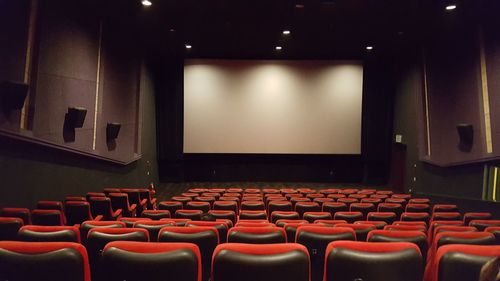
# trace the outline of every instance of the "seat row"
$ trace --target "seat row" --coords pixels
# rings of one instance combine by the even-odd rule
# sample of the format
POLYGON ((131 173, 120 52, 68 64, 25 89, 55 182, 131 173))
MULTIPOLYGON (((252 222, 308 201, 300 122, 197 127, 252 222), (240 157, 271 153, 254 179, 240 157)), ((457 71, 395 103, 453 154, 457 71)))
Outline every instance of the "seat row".
POLYGON ((4 208, 0 209, 0 217, 20 217, 25 225, 33 224, 36 225, 72 225, 79 224, 87 220, 115 220, 121 216, 132 217, 140 215, 145 211, 147 217, 147 211, 156 209, 156 198, 153 197, 154 193, 147 189, 127 189, 105 188, 103 192, 88 192, 86 197, 74 196, 68 196, 64 203, 60 201, 52 201, 42 200, 37 203, 37 208, 31 211, 26 208, 4 208))
MULTIPOLYGON (((2 241, 0 245, 0 272, 4 280, 80 280, 84 281, 97 280, 157 280, 164 279, 180 281, 202 281, 202 261, 199 247, 191 243, 150 243, 127 241, 117 241, 108 243, 104 248, 100 257, 101 267, 98 275, 91 274, 87 251, 81 244, 62 242, 22 242, 2 241)), ((379 243, 344 241, 336 241, 328 244, 325 251, 322 281, 334 281, 370 280, 377 281, 421 281, 423 264, 420 251, 414 244, 405 242, 379 243)), ((211 261, 211 271, 210 276, 212 281, 272 281, 276 280, 303 281, 311 281, 311 256, 307 248, 299 244, 272 244, 256 245, 232 243, 216 246, 211 261)), ((478 280, 482 267, 490 260, 500 255, 500 246, 454 245, 445 245, 438 250, 435 261, 432 265, 430 281, 478 280)))
POLYGON ((415 244, 422 255, 424 264, 427 260, 432 262, 437 248, 443 245, 460 243, 465 244, 491 245, 500 244, 500 227, 491 227, 485 232, 479 232, 473 227, 457 226, 449 221, 435 222, 431 225, 427 233, 432 233, 436 237, 433 241, 429 242, 426 232, 428 226, 423 222, 397 222, 393 225, 385 225, 383 230, 376 230, 379 225, 366 223, 354 224, 348 224, 343 221, 319 220, 314 224, 310 224, 306 221, 286 220, 281 220, 275 225, 265 221, 253 220, 249 221, 241 220, 233 228, 231 221, 206 221, 172 220, 164 219, 159 221, 145 220, 131 220, 117 221, 92 221, 84 222, 79 229, 75 226, 71 227, 25 226, 18 231, 17 236, 11 239, 27 241, 67 241, 80 242, 87 247, 90 257, 92 268, 99 272, 99 254, 108 242, 123 240, 133 241, 186 242, 195 243, 200 248, 204 275, 208 279, 210 259, 216 246, 227 241, 231 243, 263 244, 292 242, 299 243, 307 247, 311 259, 313 280, 321 280, 324 254, 328 243, 341 240, 377 242, 409 242, 415 244), (128 222, 130 228, 126 228, 128 222))

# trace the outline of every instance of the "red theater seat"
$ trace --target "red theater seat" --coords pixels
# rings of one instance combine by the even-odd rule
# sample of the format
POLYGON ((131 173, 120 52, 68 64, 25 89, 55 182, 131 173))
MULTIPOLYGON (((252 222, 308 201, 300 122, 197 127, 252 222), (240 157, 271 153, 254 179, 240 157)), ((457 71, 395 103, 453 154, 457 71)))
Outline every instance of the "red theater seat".
POLYGON ((271 214, 275 211, 292 211, 292 203, 287 201, 270 201, 268 205, 268 214, 271 214))
POLYGON ((186 226, 191 227, 196 227, 200 226, 209 227, 213 227, 218 230, 219 242, 222 243, 226 243, 228 230, 230 227, 227 222, 221 221, 191 221, 186 223, 186 226))
POLYGON ((167 210, 144 210, 141 215, 142 218, 148 218, 152 220, 158 220, 166 218, 170 218, 171 216, 170 212, 167 210))
MULTIPOLYGON (((283 224, 283 228, 285 231, 288 243, 294 243, 295 241, 296 232, 299 227, 303 225, 308 225, 308 223, 304 223, 300 222, 297 223, 291 222, 283 224)), ((319 226, 322 227, 322 225, 319 226)))
POLYGON ((158 209, 161 210, 168 210, 171 214, 175 214, 176 211, 182 209, 183 207, 183 206, 182 202, 174 201, 163 201, 158 204, 158 209))
POLYGON ((369 212, 375 212, 377 209, 375 205, 371 203, 352 203, 350 206, 350 212, 361 212, 363 215, 363 219, 366 219, 369 212))
POLYGON ((0 241, 7 240, 17 240, 17 234, 19 230, 24 224, 22 219, 21 218, 13 217, 0 217, 0 241))
POLYGON ((208 280, 210 273, 210 262, 215 248, 219 243, 219 236, 218 231, 215 227, 201 226, 196 226, 194 227, 165 227, 161 229, 158 238, 158 242, 178 242, 191 243, 195 244, 199 247, 201 255, 202 263, 203 280, 208 280))
POLYGON ((279 220, 285 219, 292 220, 299 220, 300 218, 298 212, 290 211, 273 211, 271 215, 271 221, 272 223, 276 223, 279 220))
MULTIPOLYGON (((204 202, 209 203, 210 208, 211 207, 213 203, 217 200, 216 197, 212 196, 197 196, 199 197, 195 197, 194 200, 196 202, 204 202)), ((187 207, 187 204, 186 205, 187 207)))
POLYGON ((175 226, 185 226, 187 223, 192 221, 191 219, 175 218, 163 218, 165 219, 160 219, 160 221, 164 221, 173 222, 175 223, 175 226))
POLYGON ((332 216, 335 216, 335 213, 338 212, 345 212, 349 210, 349 208, 346 203, 338 202, 324 202, 322 206, 322 211, 331 213, 332 216))
POLYGON ((21 218, 23 221, 24 225, 32 224, 31 223, 31 221, 30 210, 26 208, 10 208, 6 207, 0 209, 0 216, 3 217, 14 217, 21 218))
POLYGON ((157 199, 152 196, 152 192, 148 189, 146 188, 142 188, 144 189, 138 189, 141 202, 142 200, 146 200, 146 203, 147 209, 156 209, 156 205, 157 199))
POLYGON ((337 224, 333 227, 342 227, 349 228, 353 229, 356 234, 356 241, 366 241, 367 239, 368 233, 373 230, 376 230, 376 227, 374 225, 366 224, 352 224, 346 223, 348 224, 337 224))
POLYGON ((137 211, 137 215, 141 215, 143 211, 147 209, 147 199, 141 199, 140 193, 140 189, 130 188, 122 188, 120 190, 128 195, 128 197, 130 204, 134 204, 138 207, 136 207, 137 211))
POLYGON ((335 202, 334 199, 330 198, 316 198, 312 200, 314 201, 312 202, 316 202, 317 203, 322 207, 324 203, 329 202, 335 202))
POLYGON ((305 220, 295 219, 280 219, 275 222, 276 226, 280 227, 284 227, 287 223, 298 223, 307 224, 309 223, 305 220))
POLYGON ((408 201, 408 204, 430 204, 430 199, 424 198, 413 198, 408 201))
POLYGON ((349 223, 353 223, 356 221, 363 220, 363 214, 360 212, 336 212, 334 216, 334 220, 344 220, 348 222, 349 223))
POLYGON ((112 209, 112 207, 110 199, 106 197, 90 197, 88 200, 91 208, 91 212, 93 217, 102 216, 103 220, 116 220, 122 216, 122 211, 121 209, 115 210, 112 209))
POLYGON ((186 203, 185 209, 190 210, 199 210, 203 212, 204 213, 208 213, 209 210, 210 212, 211 207, 211 203, 207 202, 196 201, 192 201, 186 203))
POLYGON ((438 248, 439 248, 445 245, 456 244, 481 245, 493 245, 496 243, 496 239, 492 233, 482 232, 443 232, 436 234, 429 250, 428 255, 428 261, 425 272, 425 278, 426 280, 430 279, 433 274, 432 270, 432 266, 435 262, 436 255, 438 248))
POLYGON ((171 199, 172 201, 181 202, 185 207, 186 203, 192 201, 192 198, 191 197, 183 196, 174 196, 171 199))
POLYGON ((324 264, 325 258, 325 250, 330 242, 342 240, 348 240, 355 241, 356 237, 354 230, 350 228, 336 227, 326 227, 315 225, 301 225, 296 231, 295 242, 305 246, 308 250, 310 256, 311 264, 312 281, 321 281, 323 277, 324 264))
POLYGON ((36 209, 38 210, 33 210, 31 214, 32 224, 36 225, 55 226, 60 226, 65 225, 65 220, 64 216, 62 212, 58 210, 40 210, 36 209))
POLYGON ((282 243, 286 243, 287 241, 286 233, 284 229, 279 227, 234 227, 229 230, 227 239, 228 243, 240 243, 261 244, 282 243))
POLYGON ((433 213, 438 212, 459 212, 458 206, 453 204, 437 204, 433 206, 433 213))
POLYGON ((387 224, 391 224, 398 219, 395 213, 393 212, 371 212, 367 214, 367 220, 370 221, 383 221, 387 223, 387 224))
POLYGON ((126 226, 127 225, 123 222, 119 221, 84 221, 80 226, 80 235, 82 242, 82 244, 86 245, 87 237, 89 231, 94 228, 125 228, 126 226))
POLYGON ((213 204, 213 210, 224 210, 233 211, 234 213, 238 213, 239 210, 237 201, 215 201, 213 204))
POLYGON ((388 225, 384 227, 384 230, 397 231, 420 231, 424 232, 428 230, 427 229, 425 226, 421 225, 388 225))
POLYGON ((403 205, 398 203, 379 203, 377 211, 380 212, 392 212, 396 213, 397 218, 400 218, 401 215, 404 211, 403 205))
POLYGON ((212 261, 212 281, 232 281, 236 280, 241 281, 274 281, 278 280, 295 281, 310 281, 310 264, 308 252, 304 246, 297 244, 248 245, 248 244, 229 243, 220 245, 215 249, 212 261))
POLYGON ((227 219, 231 221, 233 225, 236 223, 237 219, 236 213, 234 211, 222 210, 212 210, 207 213, 216 219, 227 219))
POLYGON ((71 225, 80 224, 85 221, 90 220, 101 220, 103 216, 98 216, 95 218, 92 216, 89 203, 85 201, 65 201, 65 211, 66 221, 67 225, 71 225))
POLYGON ((236 223, 235 227, 276 227, 276 225, 272 223, 266 223, 252 222, 248 222, 244 221, 242 222, 240 221, 236 223))
POLYGON ((165 279, 179 281, 202 281, 202 262, 199 249, 196 245, 189 243, 155 243, 133 242, 116 241, 107 244, 102 253, 102 262, 106 265, 102 271, 102 280, 116 281, 129 280, 163 280, 165 279))
POLYGON ((500 220, 472 220, 471 222, 470 220, 469 226, 471 226, 475 227, 480 231, 484 231, 486 228, 496 226, 500 226, 500 220))
POLYGON ((86 197, 76 196, 68 196, 66 197, 65 198, 65 202, 70 201, 87 201, 86 197))
POLYGON ((475 220, 491 220, 493 217, 491 213, 487 212, 468 212, 470 213, 465 213, 463 217, 464 225, 467 226, 469 225, 470 221, 475 220))
POLYGON ((305 212, 303 215, 303 219, 308 221, 309 223, 313 223, 317 220, 331 220, 332 218, 332 217, 331 213, 327 212, 305 212))
POLYGON ((58 210, 62 212, 64 211, 64 210, 62 202, 58 201, 49 201, 41 200, 43 201, 38 201, 37 205, 37 209, 48 210, 58 210))
POLYGON ((439 248, 434 261, 430 267, 429 281, 446 281, 469 280, 479 280, 479 274, 483 265, 494 258, 500 256, 500 246, 487 246, 465 245, 448 245, 439 248))
POLYGON ((462 217, 460 213, 458 212, 434 212, 431 219, 433 221, 449 221, 462 220, 462 217))
POLYGON ((0 271, 2 280, 42 280, 61 281, 65 280, 78 281, 91 281, 89 262, 86 249, 81 244, 65 242, 24 242, 0 241, 0 271))
POLYGON ((323 281, 348 281, 359 280, 382 281, 422 281, 422 270, 423 266, 422 257, 419 249, 415 244, 406 242, 379 242, 375 243, 369 242, 336 241, 329 244, 326 250, 324 277, 323 281))
POLYGON ((117 220, 125 223, 126 227, 130 228, 133 227, 134 223, 138 221, 144 221, 148 220, 149 221, 153 221, 149 218, 133 217, 122 217, 117 220))
POLYGON ((360 203, 371 203, 375 205, 377 208, 378 204, 382 203, 382 199, 376 198, 364 198, 362 199, 361 199, 360 203))
POLYGON ((203 211, 199 210, 188 210, 182 209, 184 210, 177 210, 174 217, 177 218, 182 218, 194 220, 201 220, 202 214, 203 216, 203 211))
POLYGON ((431 213, 431 208, 429 204, 420 204, 410 203, 406 205, 405 213, 406 212, 414 213, 417 212, 431 213))
POLYGON ((380 230, 384 229, 385 226, 387 226, 387 223, 383 221, 357 221, 353 223, 356 224, 362 224, 373 225, 376 229, 380 230))
POLYGON ((148 231, 144 229, 134 228, 93 228, 88 231, 86 248, 89 255, 89 259, 92 270, 92 280, 101 280, 97 277, 102 276, 103 269, 107 266, 101 262, 101 254, 104 248, 109 242, 118 241, 128 241, 149 242, 149 238, 148 231))
POLYGON ((422 221, 396 221, 391 225, 398 225, 405 226, 403 225, 410 226, 421 226, 425 228, 427 231, 427 223, 422 221))
POLYGON ((427 252, 429 246, 427 241, 427 237, 425 233, 421 231, 400 231, 378 230, 373 230, 368 234, 367 241, 370 242, 409 242, 414 244, 418 246, 421 253, 423 257, 423 264, 425 264, 427 252))
POLYGON ((159 221, 149 220, 138 220, 140 221, 137 221, 133 224, 133 228, 139 228, 147 230, 149 235, 150 241, 157 242, 158 240, 159 233, 162 228, 169 226, 175 226, 175 222, 173 221, 163 220, 159 221))
POLYGON ((351 206, 349 205, 353 203, 358 203, 359 201, 359 199, 353 198, 340 198, 336 200, 338 201, 337 202, 341 203, 345 203, 347 206, 351 206))
POLYGON ((74 226, 48 226, 29 225, 21 227, 18 233, 18 240, 28 242, 72 242, 79 243, 81 242, 80 235, 80 231, 78 227, 74 226))
POLYGON ((256 220, 262 219, 267 220, 267 215, 266 211, 260 211, 248 210, 244 210, 240 212, 239 219, 256 220))
POLYGON ((105 188, 104 187, 103 192, 106 196, 109 196, 110 193, 121 193, 121 192, 120 188, 105 188))
POLYGON ((259 210, 264 211, 265 209, 265 207, 264 202, 260 201, 242 201, 241 203, 240 210, 259 210))
POLYGON ((91 197, 106 197, 106 194, 102 192, 87 192, 86 194, 86 198, 88 202, 91 197))
POLYGON ((327 197, 328 198, 334 199, 336 201, 341 198, 347 198, 347 195, 343 194, 328 194, 327 197))
POLYGON ((489 227, 484 230, 486 232, 492 233, 495 237, 497 241, 497 244, 500 245, 500 226, 498 227, 489 227))
POLYGON ((430 220, 430 216, 429 213, 421 212, 405 212, 401 214, 401 221, 422 221, 428 224, 430 220))
POLYGON ((343 220, 317 220, 313 222, 315 223, 313 224, 317 224, 325 226, 330 226, 332 227, 337 224, 347 223, 347 221, 343 220))
POLYGON ((392 194, 391 198, 395 198, 408 200, 411 199, 411 195, 409 194, 392 194))
POLYGON ((126 217, 135 217, 137 214, 137 205, 135 204, 131 204, 129 203, 128 194, 124 193, 109 193, 108 197, 110 198, 113 210, 116 210, 121 209, 122 211, 122 215, 126 217))

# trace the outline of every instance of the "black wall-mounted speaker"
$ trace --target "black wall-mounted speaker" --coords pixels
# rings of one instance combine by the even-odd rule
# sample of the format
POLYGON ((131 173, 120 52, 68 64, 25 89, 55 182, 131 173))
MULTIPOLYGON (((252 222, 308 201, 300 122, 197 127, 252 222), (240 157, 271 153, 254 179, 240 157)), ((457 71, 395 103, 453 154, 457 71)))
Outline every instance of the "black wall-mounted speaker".
POLYGON ((12 109, 10 110, 16 109, 18 110, 22 108, 24 104, 29 88, 29 85, 25 83, 13 82, 9 81, 5 81, 0 84, 0 94, 1 102, 6 109, 12 109))
POLYGON ((474 136, 473 125, 471 124, 458 124, 457 127, 456 126, 459 138, 459 150, 467 152, 471 151, 473 144, 474 136))
POLYGON ((121 124, 119 123, 107 123, 106 132, 107 141, 116 139, 118 137, 121 126, 121 124))
POLYGON ((82 128, 84 123, 87 111, 87 109, 82 107, 69 107, 68 109, 67 118, 68 126, 72 127, 73 128, 82 128))

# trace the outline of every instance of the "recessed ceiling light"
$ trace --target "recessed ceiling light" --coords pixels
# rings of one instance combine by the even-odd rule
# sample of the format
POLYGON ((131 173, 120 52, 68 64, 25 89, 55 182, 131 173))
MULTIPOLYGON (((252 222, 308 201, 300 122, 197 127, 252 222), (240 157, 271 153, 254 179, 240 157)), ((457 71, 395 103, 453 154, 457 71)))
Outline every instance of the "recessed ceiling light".
POLYGON ((152 2, 148 0, 142 0, 141 3, 142 5, 147 7, 152 5, 152 2))
POLYGON ((445 9, 449 11, 454 10, 458 7, 454 4, 449 4, 451 5, 447 5, 445 9))
POLYGON ((191 49, 192 47, 192 45, 188 44, 186 44, 185 47, 187 49, 191 49))
POLYGON ((296 3, 295 8, 299 9, 303 9, 305 7, 304 4, 297 4, 296 3))
POLYGON ((282 33, 282 34, 287 35, 291 34, 291 31, 289 30, 284 30, 282 33))
POLYGON ((373 50, 373 46, 366 46, 366 50, 373 50))
POLYGON ((275 49, 278 50, 282 50, 282 46, 276 46, 275 49))

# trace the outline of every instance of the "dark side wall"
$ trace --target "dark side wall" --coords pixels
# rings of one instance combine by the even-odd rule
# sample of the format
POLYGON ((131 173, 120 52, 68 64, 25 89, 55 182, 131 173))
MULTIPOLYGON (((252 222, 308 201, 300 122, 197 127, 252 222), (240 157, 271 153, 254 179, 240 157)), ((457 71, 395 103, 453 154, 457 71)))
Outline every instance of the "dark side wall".
MULTIPOLYGON (((134 46, 134 40, 129 36, 126 42, 115 38, 118 34, 123 35, 128 29, 121 25, 119 21, 113 21, 115 30, 105 33, 114 37, 105 35, 105 46, 118 42, 128 47, 119 49, 129 51, 125 58, 113 48, 107 48, 103 55, 104 67, 100 72, 112 77, 103 79, 104 88, 99 91, 106 97, 99 111, 104 128, 111 119, 105 116, 118 112, 121 116, 140 121, 137 125, 139 135, 127 134, 128 127, 134 127, 121 120, 117 121, 123 124, 117 143, 118 151, 122 140, 128 140, 133 145, 141 143, 138 151, 143 155, 140 159, 128 165, 116 164, 66 151, 2 136, 0 140, 0 207, 26 207, 33 208, 38 200, 63 200, 66 195, 84 195, 89 191, 100 191, 105 187, 146 187, 151 183, 158 184, 156 125, 155 86, 153 73, 146 63, 140 63, 142 55, 134 46), (130 78, 123 75, 125 68, 122 64, 134 58, 134 81, 139 81, 130 87, 130 78), (140 93, 140 99, 131 101, 125 97, 126 89, 134 93, 140 93), (131 105, 141 104, 141 110, 129 110, 131 105)), ((95 33, 87 32, 87 21, 93 21, 93 27, 98 26, 97 18, 106 17, 95 13, 73 25, 73 30, 80 30, 84 32, 76 33, 66 24, 57 21, 56 13, 48 12, 47 7, 57 6, 60 2, 50 0, 37 2, 42 4, 40 18, 53 20, 57 32, 41 33, 35 36, 35 49, 40 46, 39 42, 45 40, 46 42, 40 53, 49 48, 51 56, 42 56, 33 59, 33 69, 42 64, 52 71, 63 63, 66 67, 62 75, 69 81, 75 81, 71 73, 95 71, 95 67, 89 67, 90 62, 97 61, 94 44, 81 43, 97 41, 95 33), (71 52, 83 56, 81 63, 74 63, 71 52), (52 35, 69 43, 61 48, 52 35), (90 53, 88 59, 81 54, 90 53)), ((23 81, 26 52, 28 13, 31 3, 37 1, 19 0, 0 1, 0 71, 0 82, 6 80, 23 81)), ((80 94, 83 87, 79 84, 60 91, 61 95, 53 89, 47 92, 56 102, 67 101, 69 94, 80 100, 89 97, 80 94)), ((66 10, 65 16, 85 14, 81 9, 82 2, 68 4, 72 11, 66 10)), ((49 102, 37 107, 47 115, 52 114, 54 104, 49 102)), ((0 127, 9 122, 19 127, 18 119, 0 120, 0 127)), ((43 125, 57 127, 52 120, 43 120, 43 125)), ((93 93, 96 87, 94 82, 89 92, 93 93)), ((89 115, 94 115, 89 112, 86 123, 91 124, 89 115)), ((36 86, 32 83, 32 90, 38 90, 36 86)), ((106 20, 105 27, 110 26, 106 20)), ((38 74, 34 70, 33 77, 38 74)), ((51 81, 50 85, 58 84, 51 81)))
POLYGON ((483 164, 475 164, 444 168, 425 163, 419 160, 418 126, 417 113, 417 99, 423 86, 422 70, 421 65, 417 62, 413 62, 401 67, 394 102, 394 134, 401 134, 403 137, 403 142, 406 147, 405 180, 405 189, 408 192, 454 196, 481 199, 482 192, 483 170, 483 164))
POLYGON ((89 191, 100 191, 105 187, 146 187, 151 183, 158 184, 158 174, 156 156, 156 125, 154 87, 152 78, 150 73, 146 71, 141 81, 143 104, 142 133, 142 158, 131 164, 123 166, 81 156, 49 148, 2 137, 0 137, 0 207, 13 206, 33 208, 38 200, 63 200, 65 196, 74 195, 83 195, 89 191))

